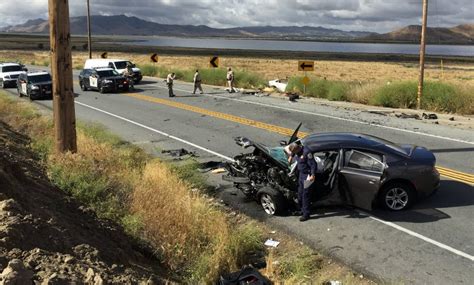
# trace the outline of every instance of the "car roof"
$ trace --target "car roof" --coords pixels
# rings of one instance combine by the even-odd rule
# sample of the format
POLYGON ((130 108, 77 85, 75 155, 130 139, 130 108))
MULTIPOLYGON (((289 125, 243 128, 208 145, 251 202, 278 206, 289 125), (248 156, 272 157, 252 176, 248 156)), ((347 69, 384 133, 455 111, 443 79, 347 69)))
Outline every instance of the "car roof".
POLYGON ((400 155, 407 155, 400 147, 400 152, 386 144, 397 146, 396 144, 390 142, 371 135, 355 133, 320 133, 309 135, 301 140, 303 145, 313 151, 341 148, 357 148, 373 150, 378 152, 395 154, 400 155))
POLYGON ((29 76, 36 76, 45 75, 49 75, 49 73, 45 71, 39 71, 37 72, 31 72, 26 74, 29 76))
POLYGON ((20 64, 16 63, 0 63, 0 66, 22 66, 20 64))
POLYGON ((108 71, 113 70, 111 71, 115 70, 113 68, 105 67, 100 67, 98 68, 93 68, 97 71, 108 71))

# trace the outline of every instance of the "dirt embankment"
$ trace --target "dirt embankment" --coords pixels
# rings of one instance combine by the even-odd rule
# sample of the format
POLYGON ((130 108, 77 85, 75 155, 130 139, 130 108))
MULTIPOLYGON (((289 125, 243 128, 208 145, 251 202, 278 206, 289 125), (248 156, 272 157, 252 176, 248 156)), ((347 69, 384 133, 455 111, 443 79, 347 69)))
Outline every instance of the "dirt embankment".
POLYGON ((158 261, 146 250, 123 232, 121 228, 112 223, 99 219, 90 211, 52 185, 32 152, 28 149, 29 139, 13 130, 0 120, 0 284, 30 284, 34 283, 65 284, 72 283, 105 284, 109 283, 120 284, 157 284, 164 283, 158 261))

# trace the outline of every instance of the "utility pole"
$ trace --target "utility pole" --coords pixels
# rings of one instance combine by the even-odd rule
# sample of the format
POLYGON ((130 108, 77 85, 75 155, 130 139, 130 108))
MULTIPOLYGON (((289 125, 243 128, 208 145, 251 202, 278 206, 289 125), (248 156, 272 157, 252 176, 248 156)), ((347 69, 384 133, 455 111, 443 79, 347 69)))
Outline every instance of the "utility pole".
POLYGON ((426 46, 426 32, 427 26, 428 0, 423 0, 423 6, 422 27, 421 35, 420 56, 420 67, 419 82, 418 86, 417 105, 417 109, 421 109, 421 99, 423 95, 424 75, 425 54, 426 46))
POLYGON ((87 16, 88 34, 88 45, 89 59, 92 59, 92 51, 91 34, 91 27, 90 10, 90 0, 87 0, 87 16))
POLYGON ((51 57, 51 70, 53 82, 53 112, 55 140, 55 149, 57 153, 72 152, 77 152, 74 100, 73 84, 72 63, 70 39, 69 5, 68 0, 49 0, 49 15, 50 35, 51 57))

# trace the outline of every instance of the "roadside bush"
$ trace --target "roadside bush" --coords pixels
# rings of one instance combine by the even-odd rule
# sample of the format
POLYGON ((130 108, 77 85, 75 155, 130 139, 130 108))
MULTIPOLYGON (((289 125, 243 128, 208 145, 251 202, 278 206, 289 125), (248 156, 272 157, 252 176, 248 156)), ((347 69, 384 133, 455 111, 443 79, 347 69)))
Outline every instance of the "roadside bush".
MULTIPOLYGON (((426 110, 466 114, 474 114, 474 94, 461 88, 448 83, 440 82, 425 82, 423 96, 421 99, 421 107, 426 110)), ((369 104, 387 107, 398 108, 415 108, 417 99, 418 83, 414 81, 407 81, 405 82, 398 82, 383 86, 378 89, 373 97, 369 99, 369 104)))
POLYGON ((369 100, 369 104, 374 105, 387 107, 398 108, 412 108, 416 107, 417 91, 417 82, 396 82, 383 86, 377 90, 374 97, 369 100))
POLYGON ((310 82, 306 87, 306 93, 304 93, 304 86, 302 82, 303 77, 294 77, 290 79, 287 88, 290 92, 297 92, 305 95, 310 97, 323 98, 328 99, 334 101, 342 101, 347 100, 350 88, 350 84, 345 82, 335 81, 330 81, 322 79, 316 78, 312 78, 310 82))

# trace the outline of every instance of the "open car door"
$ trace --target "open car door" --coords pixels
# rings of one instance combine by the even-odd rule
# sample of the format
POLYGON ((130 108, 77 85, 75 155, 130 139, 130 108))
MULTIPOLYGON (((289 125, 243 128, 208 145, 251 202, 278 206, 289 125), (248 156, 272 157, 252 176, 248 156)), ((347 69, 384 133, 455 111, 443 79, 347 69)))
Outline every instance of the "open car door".
POLYGON ((372 204, 379 190, 382 176, 385 165, 382 161, 382 157, 374 154, 356 150, 344 150, 344 160, 341 168, 340 173, 345 179, 347 188, 348 204, 367 210, 372 210, 372 204))

